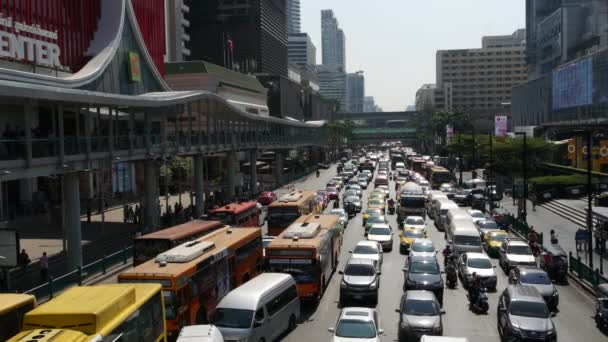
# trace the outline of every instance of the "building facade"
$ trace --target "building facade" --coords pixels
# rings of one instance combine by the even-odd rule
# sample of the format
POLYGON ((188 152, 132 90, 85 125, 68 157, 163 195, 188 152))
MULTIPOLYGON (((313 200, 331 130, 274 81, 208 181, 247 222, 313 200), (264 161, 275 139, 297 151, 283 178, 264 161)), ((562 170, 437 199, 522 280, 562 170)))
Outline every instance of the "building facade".
POLYGON ((430 113, 434 112, 436 108, 435 101, 435 93, 437 90, 437 86, 434 84, 425 84, 419 88, 416 93, 415 108, 420 111, 430 113))
POLYGON ((323 97, 327 99, 336 101, 339 105, 339 111, 343 112, 348 110, 347 91, 346 93, 347 85, 347 74, 340 68, 333 65, 317 65, 320 92, 323 97))
POLYGON ((166 40, 166 47, 167 49, 165 59, 168 62, 179 62, 184 60, 190 56, 190 51, 186 48, 186 44, 190 41, 190 37, 188 31, 190 24, 189 20, 187 18, 189 12, 189 8, 184 2, 184 0, 165 0, 165 4, 166 18, 165 22, 166 40))
POLYGON ((351 73, 347 74, 347 95, 348 111, 350 112, 359 113, 364 111, 365 84, 365 80, 363 71, 359 71, 355 73, 351 73))
POLYGON ((300 0, 287 0, 288 28, 288 34, 296 34, 301 32, 301 19, 300 4, 300 0))
POLYGON ((295 34, 290 34, 288 42, 288 56, 289 62, 294 64, 302 68, 309 68, 316 65, 316 48, 312 41, 310 37, 307 33, 297 33, 295 34))
POLYGON ((345 36, 343 31, 339 27, 338 19, 337 21, 332 10, 321 10, 321 23, 322 45, 322 64, 334 66, 343 71, 345 70, 345 36))
POLYGON ((186 45, 191 53, 187 60, 205 60, 232 69, 248 73, 260 73, 288 77, 288 63, 287 6, 286 0, 254 0, 236 3, 232 1, 216 0, 201 1, 193 0, 185 0, 190 10, 187 18, 190 22, 190 40, 186 45))

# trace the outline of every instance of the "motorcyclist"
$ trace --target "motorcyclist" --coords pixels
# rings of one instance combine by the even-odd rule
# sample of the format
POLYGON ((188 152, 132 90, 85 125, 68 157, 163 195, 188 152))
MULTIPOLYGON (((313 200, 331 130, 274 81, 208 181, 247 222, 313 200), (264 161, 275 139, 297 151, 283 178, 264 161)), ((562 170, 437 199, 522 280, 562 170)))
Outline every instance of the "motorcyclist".
POLYGON ((395 206, 395 202, 393 198, 389 198, 388 203, 389 212, 391 210, 395 211, 394 210, 395 206))
POLYGON ((318 169, 316 172, 316 177, 318 178, 320 176, 320 172, 318 169))
POLYGON ((528 235, 528 240, 531 245, 537 242, 538 240, 538 236, 533 226, 531 226, 530 229, 530 231, 528 235))
POLYGON ((443 256, 447 259, 451 256, 452 256, 453 252, 450 245, 448 243, 442 252, 443 256))
POLYGON ((558 244, 558 239, 554 229, 551 229, 550 232, 550 238, 551 244, 558 244))
POLYGON ((335 208, 333 209, 338 209, 340 207, 339 198, 336 198, 334 201, 333 207, 335 208))
POLYGON ((481 279, 479 275, 475 272, 473 272, 472 277, 472 279, 469 288, 469 298, 471 303, 476 303, 478 297, 481 290, 481 279))
POLYGON ((344 208, 346 212, 349 216, 354 216, 356 212, 355 211, 355 204, 351 202, 347 202, 345 205, 345 208, 344 208))

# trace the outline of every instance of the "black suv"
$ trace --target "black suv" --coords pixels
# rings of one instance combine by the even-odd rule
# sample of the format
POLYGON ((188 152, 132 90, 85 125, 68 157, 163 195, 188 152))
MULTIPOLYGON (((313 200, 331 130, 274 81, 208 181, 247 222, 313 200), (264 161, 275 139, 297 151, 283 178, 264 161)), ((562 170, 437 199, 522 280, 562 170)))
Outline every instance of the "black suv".
POLYGON ((444 273, 440 271, 439 265, 435 256, 412 256, 406 259, 406 263, 403 269, 404 275, 404 291, 411 290, 427 290, 433 292, 442 306, 443 302, 444 283, 441 274, 444 273))
POLYGON ((500 296, 497 311, 497 321, 498 329, 503 341, 536 341, 557 342, 557 334, 555 326, 551 318, 552 316, 544 300, 538 291, 534 287, 526 285, 509 285, 500 296))

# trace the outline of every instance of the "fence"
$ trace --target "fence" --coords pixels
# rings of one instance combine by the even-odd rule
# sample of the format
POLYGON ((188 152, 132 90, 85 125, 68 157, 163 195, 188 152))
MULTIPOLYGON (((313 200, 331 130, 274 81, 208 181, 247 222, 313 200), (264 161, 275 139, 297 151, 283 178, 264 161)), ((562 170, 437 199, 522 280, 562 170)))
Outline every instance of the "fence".
POLYGON ((56 295, 66 289, 73 286, 80 285, 85 281, 91 277, 106 274, 108 269, 119 264, 126 264, 133 255, 133 247, 130 246, 93 262, 61 276, 54 278, 49 276, 49 281, 25 292, 26 293, 34 295, 39 303, 51 299, 56 295))
POLYGON ((595 286, 601 283, 608 283, 608 278, 600 273, 598 268, 594 270, 588 266, 582 261, 580 256, 574 257, 572 253, 573 252, 569 252, 569 269, 572 274, 576 274, 577 277, 590 283, 595 286))
MULTIPOLYGON (((510 229, 514 231, 524 238, 527 239, 528 235, 531 230, 529 226, 524 222, 516 218, 512 215, 505 215, 507 216, 509 225, 510 225, 510 229)), ((544 240, 543 234, 544 233, 540 232, 536 235, 538 235, 538 243, 542 245, 544 240)))

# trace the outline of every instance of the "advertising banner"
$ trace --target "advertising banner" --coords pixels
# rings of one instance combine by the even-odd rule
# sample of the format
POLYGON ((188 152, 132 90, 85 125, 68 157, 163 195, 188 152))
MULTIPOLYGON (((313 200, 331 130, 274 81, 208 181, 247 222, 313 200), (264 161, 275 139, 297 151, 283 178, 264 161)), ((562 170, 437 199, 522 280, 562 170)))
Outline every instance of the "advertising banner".
POLYGON ((552 78, 552 107, 554 110, 589 105, 593 104, 593 64, 591 58, 586 58, 579 61, 571 63, 553 71, 552 78))
POLYGON ((499 137, 503 137, 507 136, 508 130, 508 117, 506 116, 495 116, 495 136, 499 137))
POLYGON ((452 142, 454 133, 453 126, 451 125, 446 125, 446 141, 448 144, 452 142))

